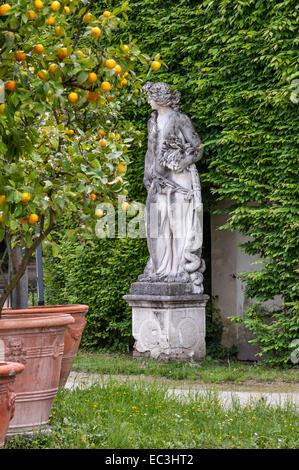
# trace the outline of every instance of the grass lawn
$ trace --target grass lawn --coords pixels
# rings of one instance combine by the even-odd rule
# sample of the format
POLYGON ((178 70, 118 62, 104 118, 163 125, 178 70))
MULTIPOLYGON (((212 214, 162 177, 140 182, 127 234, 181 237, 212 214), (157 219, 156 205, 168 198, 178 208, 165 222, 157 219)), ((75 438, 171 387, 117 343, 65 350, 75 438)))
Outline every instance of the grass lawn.
POLYGON ((282 369, 266 367, 260 363, 247 363, 235 361, 226 363, 216 360, 204 360, 192 363, 178 362, 160 363, 149 358, 134 358, 128 354, 113 353, 104 351, 90 353, 92 352, 79 351, 73 366, 73 371, 83 371, 93 373, 116 375, 139 375, 152 376, 156 378, 165 378, 180 381, 186 380, 206 384, 240 384, 256 386, 257 385, 272 384, 272 390, 275 385, 280 389, 286 391, 291 384, 296 387, 299 383, 299 366, 288 369, 282 369))
POLYGON ((52 433, 46 437, 41 435, 31 439, 15 438, 7 441, 5 448, 56 449, 174 449, 244 449, 263 449, 280 448, 291 449, 298 448, 298 438, 299 416, 292 404, 283 407, 273 408, 262 400, 252 400, 246 405, 241 405, 236 400, 230 408, 226 408, 219 402, 216 391, 182 400, 169 396, 166 389, 151 383, 140 382, 134 385, 128 382, 116 382, 109 380, 102 386, 96 384, 86 389, 63 390, 59 392, 55 400, 50 420, 52 433))
POLYGON ((263 449, 279 448, 292 449, 299 447, 298 435, 299 421, 298 411, 291 402, 277 407, 271 406, 261 397, 251 398, 245 406, 235 398, 229 408, 220 402, 217 390, 226 387, 232 390, 236 384, 248 388, 251 383, 254 390, 259 390, 259 386, 268 386, 270 391, 298 391, 299 373, 298 367, 290 369, 277 369, 265 367, 261 364, 248 364, 235 361, 225 363, 214 360, 206 360, 195 363, 173 362, 165 364, 149 359, 135 359, 128 354, 120 354, 102 351, 94 353, 79 351, 72 371, 96 373, 101 380, 88 388, 65 389, 59 392, 55 400, 50 418, 51 434, 47 436, 39 435, 31 439, 23 439, 16 437, 7 441, 5 448, 16 449, 151 449, 263 449), (169 395, 169 388, 177 385, 182 389, 184 383, 192 390, 192 384, 199 385, 198 389, 206 389, 205 393, 194 393, 188 397, 180 398, 169 395))

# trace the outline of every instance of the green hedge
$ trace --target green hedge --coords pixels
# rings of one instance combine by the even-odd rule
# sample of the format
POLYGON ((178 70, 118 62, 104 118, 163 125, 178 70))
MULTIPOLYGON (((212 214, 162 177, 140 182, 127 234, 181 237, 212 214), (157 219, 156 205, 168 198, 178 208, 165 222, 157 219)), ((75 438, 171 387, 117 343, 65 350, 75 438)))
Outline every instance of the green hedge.
POLYGON ((71 241, 66 237, 60 241, 60 251, 61 259, 49 259, 46 263, 46 302, 51 304, 64 303, 85 303, 91 307, 87 315, 88 321, 82 339, 82 346, 93 350, 98 347, 125 350, 132 346, 131 325, 131 309, 121 297, 128 293, 131 282, 136 281, 138 275, 143 271, 147 258, 147 248, 145 239, 134 240, 126 239, 111 239, 103 241, 95 239, 86 245, 71 241))
MULTIPOLYGON (((297 45, 295 33, 297 27, 296 2, 292 0, 269 2, 262 0, 227 0, 213 1, 169 0, 145 2, 141 0, 132 0, 127 31, 116 32, 128 44, 130 35, 138 41, 144 51, 153 57, 159 52, 166 65, 148 78, 154 81, 166 81, 182 92, 182 110, 190 116, 206 146, 204 159, 199 166, 205 197, 204 202, 207 209, 217 199, 231 200, 230 218, 225 228, 238 230, 252 238, 242 246, 249 255, 260 254, 264 261, 262 271, 243 274, 247 284, 247 295, 257 299, 256 308, 248 313, 246 324, 253 332, 258 334, 257 341, 271 363, 289 363, 290 354, 289 343, 299 337, 299 318, 296 310, 298 286, 298 233, 298 162, 295 144, 298 139, 297 116, 299 107, 289 99, 292 91, 291 82, 298 76, 297 63, 297 45), (276 295, 281 294, 285 301, 284 309, 271 318, 264 316, 258 304, 276 295)), ((143 163, 145 147, 146 121, 150 111, 145 103, 143 108, 125 110, 124 118, 132 121, 144 134, 142 146, 133 151, 133 162, 129 170, 131 186, 130 198, 143 201, 145 193, 142 184, 143 163)), ((99 15, 105 7, 109 9, 118 2, 104 1, 99 8, 99 15)), ((141 249, 136 241, 123 241, 122 248, 135 246, 141 249)), ((131 272, 127 268, 122 274, 131 280, 131 272)), ((104 250, 112 249, 109 240, 104 250)), ((111 310, 106 309, 107 316, 111 315, 111 310)), ((119 276, 114 265, 115 277, 119 276)))

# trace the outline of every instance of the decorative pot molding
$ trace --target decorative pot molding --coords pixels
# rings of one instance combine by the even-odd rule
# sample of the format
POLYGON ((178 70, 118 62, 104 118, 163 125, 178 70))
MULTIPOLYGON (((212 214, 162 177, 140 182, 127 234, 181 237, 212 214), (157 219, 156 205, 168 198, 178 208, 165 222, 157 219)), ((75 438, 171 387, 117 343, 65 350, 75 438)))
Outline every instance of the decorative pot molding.
POLYGON ((6 361, 11 362, 15 362, 19 363, 26 364, 26 358, 27 352, 24 346, 24 339, 19 337, 13 337, 9 338, 5 347, 5 357, 6 361))

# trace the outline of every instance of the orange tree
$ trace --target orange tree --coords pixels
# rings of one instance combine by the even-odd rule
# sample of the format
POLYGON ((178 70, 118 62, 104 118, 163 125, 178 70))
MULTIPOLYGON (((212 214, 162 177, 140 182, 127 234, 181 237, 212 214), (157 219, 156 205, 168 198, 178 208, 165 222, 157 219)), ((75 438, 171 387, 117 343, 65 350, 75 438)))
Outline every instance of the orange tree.
POLYGON ((94 16, 92 10, 96 0, 82 1, 41 1, 13 0, 0 5, 0 76, 3 101, 0 105, 0 241, 4 239, 14 249, 24 248, 24 255, 13 266, 13 274, 0 299, 0 313, 7 298, 22 277, 29 261, 39 244, 47 238, 51 242, 51 233, 58 218, 66 211, 76 220, 79 227, 91 230, 101 212, 95 210, 97 201, 114 201, 118 194, 126 194, 125 168, 129 160, 129 147, 135 129, 121 118, 125 103, 138 102, 142 79, 148 70, 155 70, 156 64, 150 64, 150 58, 141 53, 134 41, 128 44, 116 43, 112 31, 126 23, 128 7, 126 3, 111 12, 105 11, 100 15, 94 16), (137 77, 135 63, 141 63, 143 71, 137 77))

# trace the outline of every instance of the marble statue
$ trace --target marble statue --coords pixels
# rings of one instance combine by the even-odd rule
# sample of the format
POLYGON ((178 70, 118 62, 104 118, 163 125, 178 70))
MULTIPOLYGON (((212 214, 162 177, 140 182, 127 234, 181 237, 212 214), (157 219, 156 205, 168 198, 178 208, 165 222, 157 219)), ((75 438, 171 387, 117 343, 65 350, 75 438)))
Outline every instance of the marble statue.
POLYGON ((203 154, 202 143, 189 117, 179 111, 180 93, 173 91, 168 84, 147 82, 143 87, 153 111, 148 123, 148 147, 145 159, 144 181, 147 191, 145 215, 147 242, 150 257, 144 271, 138 278, 138 281, 131 284, 130 291, 124 298, 132 308, 132 333, 135 340, 133 357, 149 356, 158 360, 196 360, 206 356, 206 323, 205 319, 206 305, 209 297, 203 291, 203 275, 205 264, 202 258, 202 206, 200 182, 196 166, 203 154))
POLYGON ((205 263, 201 256, 202 250, 202 207, 200 182, 195 163, 200 160, 203 154, 202 143, 189 117, 179 111, 180 92, 174 92, 167 83, 157 83, 147 82, 142 89, 148 96, 148 102, 154 111, 148 122, 148 147, 145 159, 144 183, 147 190, 147 197, 145 215, 148 248, 150 256, 143 274, 137 278, 139 282, 187 283, 192 284, 194 293, 203 294, 203 273, 205 269, 205 263))

